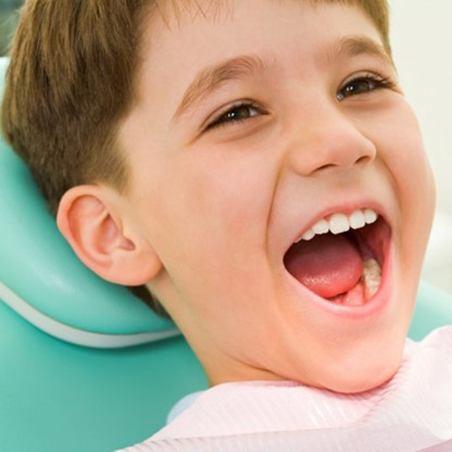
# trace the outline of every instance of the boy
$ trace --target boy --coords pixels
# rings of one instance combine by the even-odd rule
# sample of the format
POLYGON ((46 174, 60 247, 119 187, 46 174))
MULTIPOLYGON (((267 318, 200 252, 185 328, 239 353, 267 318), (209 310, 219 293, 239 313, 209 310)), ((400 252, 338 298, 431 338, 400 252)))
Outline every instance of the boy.
MULTIPOLYGON (((290 430, 329 428, 331 446, 351 439, 349 450, 358 450, 362 438, 356 424, 368 420, 368 435, 375 440, 383 431, 391 450, 408 443, 424 448, 452 436, 452 427, 432 425, 413 417, 404 427, 397 419, 381 431, 384 410, 371 417, 390 387, 406 396, 405 373, 398 372, 404 358, 424 355, 404 347, 433 214, 434 186, 416 119, 399 86, 389 46, 387 7, 385 0, 314 1, 238 0, 209 2, 116 1, 114 10, 107 1, 32 1, 27 3, 14 41, 3 111, 3 130, 16 151, 27 161, 49 202, 61 231, 82 261, 104 279, 152 293, 150 305, 161 304, 178 326, 204 366, 211 388, 189 409, 139 450, 166 450, 175 442, 181 450, 212 450, 214 442, 192 443, 190 428, 199 436, 213 434, 228 441, 240 434, 271 432, 278 419, 290 430), (234 400, 234 419, 223 418, 209 427, 205 424, 224 400, 234 400), (327 418, 333 399, 342 415, 350 402, 350 416, 327 418), (315 397, 326 397, 322 417, 324 423, 313 422, 320 401, 315 397), (294 425, 285 415, 293 405, 303 413, 294 425), (266 400, 276 417, 255 415, 265 412, 266 400), (302 410, 313 396, 312 410, 302 410), (232 428, 235 421, 246 430, 232 428)), ((293 437, 254 439, 217 445, 222 450, 255 450, 260 440, 271 450, 288 450, 293 437)), ((443 345, 430 353, 444 369, 444 378, 452 375, 445 352, 452 342, 449 328, 429 341, 443 345)), ((444 394, 430 416, 452 411, 452 399, 444 394)), ((446 383, 438 376, 437 389, 446 383)))

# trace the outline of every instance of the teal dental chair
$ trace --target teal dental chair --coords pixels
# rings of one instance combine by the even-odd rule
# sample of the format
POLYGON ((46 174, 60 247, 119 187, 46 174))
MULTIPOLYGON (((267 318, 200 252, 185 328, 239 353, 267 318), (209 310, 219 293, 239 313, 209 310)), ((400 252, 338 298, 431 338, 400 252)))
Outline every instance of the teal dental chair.
MULTIPOLYGON (((173 324, 156 316, 152 311, 125 289, 103 281, 82 265, 59 233, 26 167, 4 142, 0 144, 0 450, 11 452, 98 452, 109 451, 143 441, 164 425, 171 406, 186 394, 207 388, 206 377, 198 361, 173 324)), ((436 327, 452 323, 452 296, 423 283, 419 291, 416 311, 409 335, 418 341, 436 327)), ((8 60, 0 59, 0 79, 2 84, 8 60)))

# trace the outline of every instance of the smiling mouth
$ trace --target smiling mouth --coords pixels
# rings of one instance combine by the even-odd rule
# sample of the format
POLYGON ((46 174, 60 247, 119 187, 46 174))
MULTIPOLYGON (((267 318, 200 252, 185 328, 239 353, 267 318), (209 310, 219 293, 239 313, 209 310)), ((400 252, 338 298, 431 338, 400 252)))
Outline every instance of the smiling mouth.
POLYGON ((391 228, 381 215, 376 221, 361 228, 338 234, 328 233, 316 236, 308 241, 302 240, 292 245, 284 255, 284 264, 287 271, 301 284, 316 295, 331 303, 349 306, 361 306, 367 304, 377 293, 381 285, 382 275, 386 263, 391 236, 391 228))

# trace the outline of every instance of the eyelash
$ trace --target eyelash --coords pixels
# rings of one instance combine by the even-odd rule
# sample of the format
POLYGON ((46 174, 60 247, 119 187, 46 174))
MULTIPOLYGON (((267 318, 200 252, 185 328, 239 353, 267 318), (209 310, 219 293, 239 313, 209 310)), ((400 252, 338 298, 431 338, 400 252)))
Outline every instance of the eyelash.
MULTIPOLYGON (((395 85, 389 78, 385 78, 374 74, 365 74, 357 77, 351 80, 340 90, 336 96, 337 100, 341 101, 349 97, 367 93, 381 89, 392 89, 395 85), (366 83, 369 89, 359 93, 357 90, 348 91, 346 90, 359 83, 366 83), (369 85, 373 85, 373 88, 369 88, 369 85)), ((206 126, 205 131, 219 127, 223 127, 249 120, 249 119, 258 115, 252 115, 245 118, 241 117, 237 118, 229 118, 227 116, 244 108, 257 110, 259 114, 266 114, 259 106, 252 102, 246 101, 242 101, 234 105, 216 119, 206 126)))
POLYGON ((346 98, 360 94, 360 92, 354 93, 349 91, 349 94, 347 95, 342 94, 348 88, 355 84, 360 83, 373 84, 375 88, 364 91, 366 93, 380 89, 394 89, 395 85, 389 78, 385 78, 375 74, 364 74, 366 75, 361 75, 347 82, 343 88, 339 92, 336 96, 337 100, 341 101, 346 98), (343 95, 339 98, 339 94, 343 95))
POLYGON ((259 112, 259 114, 264 114, 263 110, 259 106, 252 102, 248 101, 243 101, 233 105, 229 109, 208 125, 205 130, 207 130, 218 127, 223 127, 229 125, 233 123, 237 123, 245 121, 253 117, 258 116, 256 115, 245 118, 228 119, 228 115, 238 111, 244 108, 253 109, 259 112))

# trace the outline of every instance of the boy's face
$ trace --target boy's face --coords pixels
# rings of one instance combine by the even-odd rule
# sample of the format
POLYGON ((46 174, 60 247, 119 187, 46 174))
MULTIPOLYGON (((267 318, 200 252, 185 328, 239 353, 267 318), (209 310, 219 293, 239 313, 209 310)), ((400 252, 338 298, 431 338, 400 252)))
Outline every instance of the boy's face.
MULTIPOLYGON (((169 17, 169 29, 159 15, 151 19, 143 50, 143 63, 138 76, 138 100, 120 130, 120 141, 131 167, 130 189, 126 197, 127 213, 160 258, 162 270, 148 285, 172 315, 205 367, 211 384, 242 380, 289 379, 342 392, 356 392, 370 389, 388 380, 397 371, 414 305, 419 274, 433 215, 434 189, 416 118, 398 87, 395 72, 388 59, 376 52, 383 45, 375 27, 362 11, 350 6, 324 5, 313 7, 304 1, 237 0, 215 12, 195 15, 183 14, 178 23, 169 17), (386 219, 379 222, 390 226, 390 234, 377 247, 389 246, 379 258, 384 273, 378 294, 362 306, 346 306, 320 299, 286 269, 285 254, 299 235, 323 217, 371 207, 386 219), (389 80, 395 86, 383 86, 368 79, 389 80), (201 81, 191 84, 201 73, 201 81)), ((328 286, 334 278, 342 281, 353 274, 350 241, 339 236, 321 243, 315 238, 300 255, 301 275, 310 269, 328 286), (316 251, 321 258, 317 270, 313 269, 316 251)))

